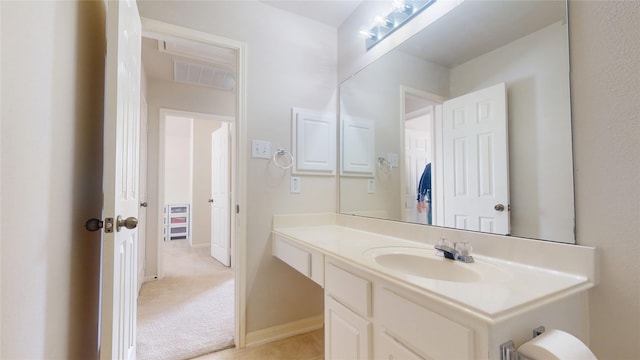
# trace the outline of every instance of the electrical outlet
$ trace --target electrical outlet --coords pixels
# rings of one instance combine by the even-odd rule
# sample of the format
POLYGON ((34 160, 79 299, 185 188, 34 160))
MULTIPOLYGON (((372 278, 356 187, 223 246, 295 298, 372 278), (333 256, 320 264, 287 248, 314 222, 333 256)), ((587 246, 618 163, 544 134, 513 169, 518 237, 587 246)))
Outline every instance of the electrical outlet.
POLYGON ((368 193, 370 194, 375 193, 375 179, 368 179, 367 188, 368 193))
POLYGON ((293 193, 300 193, 301 190, 300 177, 291 177, 290 180, 290 192, 293 193))
POLYGON ((270 149, 271 143, 267 141, 256 140, 252 140, 252 156, 253 158, 257 158, 270 159, 271 157, 271 151, 270 149))

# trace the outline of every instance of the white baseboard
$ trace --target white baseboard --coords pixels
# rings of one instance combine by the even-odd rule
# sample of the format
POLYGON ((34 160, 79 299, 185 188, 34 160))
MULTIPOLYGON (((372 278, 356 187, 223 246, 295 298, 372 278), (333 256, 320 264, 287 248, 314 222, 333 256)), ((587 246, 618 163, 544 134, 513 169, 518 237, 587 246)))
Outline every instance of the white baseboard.
POLYGON ((322 328, 324 325, 324 314, 276 326, 247 333, 246 336, 246 346, 248 347, 260 345, 282 339, 301 334, 322 328))

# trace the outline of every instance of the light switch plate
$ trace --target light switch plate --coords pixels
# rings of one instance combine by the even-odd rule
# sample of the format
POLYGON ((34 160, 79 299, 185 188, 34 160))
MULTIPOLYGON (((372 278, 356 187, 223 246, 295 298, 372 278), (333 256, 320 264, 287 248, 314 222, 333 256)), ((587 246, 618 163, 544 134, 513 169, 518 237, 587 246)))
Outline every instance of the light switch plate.
POLYGON ((300 177, 291 177, 290 180, 290 192, 293 193, 300 193, 301 190, 300 177))
POLYGON ((257 158, 270 159, 271 157, 271 152, 270 148, 271 144, 269 141, 256 140, 252 140, 252 156, 253 158, 257 158))
POLYGON ((398 167, 399 165, 399 155, 396 153, 388 153, 387 156, 391 167, 398 167))

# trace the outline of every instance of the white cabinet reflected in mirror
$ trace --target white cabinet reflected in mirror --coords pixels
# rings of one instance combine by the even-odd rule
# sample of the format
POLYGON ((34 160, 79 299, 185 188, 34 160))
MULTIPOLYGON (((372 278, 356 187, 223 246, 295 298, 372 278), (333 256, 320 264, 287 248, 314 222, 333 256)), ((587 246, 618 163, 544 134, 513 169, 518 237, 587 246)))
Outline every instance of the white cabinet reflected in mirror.
MULTIPOLYGON (((467 0, 414 36, 342 83, 340 87, 340 106, 341 132, 350 119, 365 119, 375 125, 375 160, 390 153, 401 154, 398 167, 374 167, 375 192, 367 192, 367 179, 342 171, 340 181, 340 211, 344 213, 545 240, 574 243, 574 205, 567 17, 565 1, 481 1, 467 0), (426 164, 430 164, 430 212, 417 201, 420 181, 426 164), (496 91, 503 99, 494 99, 496 91)), ((341 162, 344 171, 347 146, 343 139, 341 162)))
POLYGON ((342 139, 342 158, 341 156, 342 169, 341 174, 345 176, 365 176, 370 177, 375 175, 375 122, 365 119, 359 119, 343 116, 341 129, 342 139))

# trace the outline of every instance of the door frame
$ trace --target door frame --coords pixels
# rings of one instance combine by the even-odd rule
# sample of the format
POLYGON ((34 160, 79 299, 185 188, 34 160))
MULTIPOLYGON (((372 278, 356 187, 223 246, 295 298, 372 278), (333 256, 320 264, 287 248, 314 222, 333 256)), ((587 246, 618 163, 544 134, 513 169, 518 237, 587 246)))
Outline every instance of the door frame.
MULTIPOLYGON (((231 201, 232 207, 236 207, 235 216, 230 216, 231 226, 231 236, 233 259, 235 266, 234 298, 235 320, 234 342, 238 348, 244 348, 246 343, 246 218, 246 204, 247 182, 245 170, 247 161, 246 97, 247 67, 246 63, 247 51, 246 43, 175 25, 147 18, 141 18, 143 36, 154 38, 160 36, 166 39, 174 38, 194 41, 235 50, 237 54, 236 103, 236 114, 233 128, 231 156, 231 184, 233 188, 231 195, 231 201)), ((160 222, 157 229, 161 231, 162 222, 160 222)), ((158 212, 163 211, 159 207, 158 212)))
MULTIPOLYGON (((158 239, 156 259, 157 267, 156 271, 157 279, 162 279, 164 276, 164 269, 162 259, 162 254, 164 242, 162 237, 159 236, 163 231, 164 208, 159 205, 166 205, 164 196, 165 180, 165 175, 166 131, 166 117, 173 116, 183 118, 197 119, 209 121, 225 122, 230 124, 229 130, 231 145, 230 143, 229 162, 229 173, 233 171, 233 161, 235 154, 235 117, 222 115, 210 114, 164 108, 159 108, 159 115, 158 144, 158 166, 157 213, 158 239)), ((230 186, 232 195, 236 188, 231 177, 230 186)), ((233 231, 233 218, 230 216, 230 231, 233 231)), ((189 237, 189 244, 192 245, 191 235, 189 237)), ((189 234, 193 233, 190 224, 189 234)), ((230 235, 233 243, 233 232, 230 235)))
MULTIPOLYGON (((400 157, 400 194, 400 201, 399 205, 401 210, 401 216, 405 218, 405 209, 406 177, 405 170, 406 166, 404 153, 405 149, 405 123, 407 114, 405 107, 406 96, 409 95, 423 99, 434 103, 434 111, 431 132, 433 138, 431 149, 433 159, 431 167, 432 169, 432 193, 437 193, 437 182, 434 174, 438 173, 438 168, 442 161, 437 157, 438 153, 437 148, 439 143, 438 139, 441 119, 439 116, 438 106, 444 102, 445 98, 439 95, 403 85, 400 85, 400 119, 403 119, 400 123, 400 146, 403 156, 400 157)), ((435 220, 436 216, 436 211, 432 211, 435 220)))

